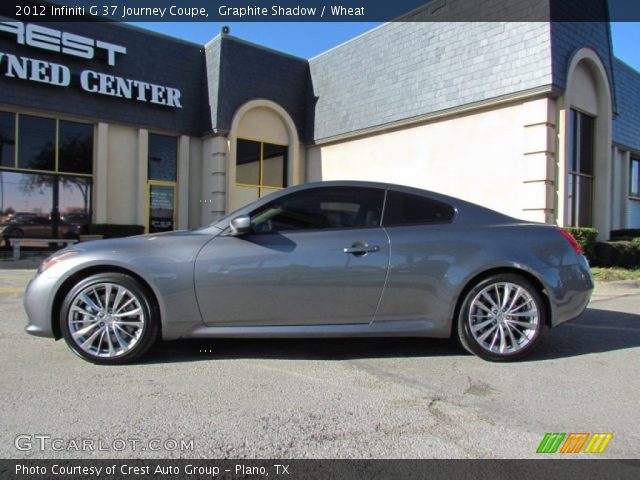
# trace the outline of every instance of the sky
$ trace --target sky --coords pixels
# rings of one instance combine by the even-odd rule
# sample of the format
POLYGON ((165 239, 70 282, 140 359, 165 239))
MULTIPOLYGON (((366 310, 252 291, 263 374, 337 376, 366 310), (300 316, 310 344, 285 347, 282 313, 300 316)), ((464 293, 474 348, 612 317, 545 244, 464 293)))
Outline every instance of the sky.
MULTIPOLYGON (((231 35, 277 50, 307 59, 311 58, 375 27, 381 23, 363 23, 349 22, 333 23, 287 22, 283 23, 269 22, 253 23, 249 22, 225 23, 229 26, 231 35)), ((144 22, 132 24, 137 26, 204 45, 219 33, 223 24, 210 22, 194 23, 144 22)), ((616 56, 640 72, 640 22, 616 22, 611 24, 614 52, 616 56)))

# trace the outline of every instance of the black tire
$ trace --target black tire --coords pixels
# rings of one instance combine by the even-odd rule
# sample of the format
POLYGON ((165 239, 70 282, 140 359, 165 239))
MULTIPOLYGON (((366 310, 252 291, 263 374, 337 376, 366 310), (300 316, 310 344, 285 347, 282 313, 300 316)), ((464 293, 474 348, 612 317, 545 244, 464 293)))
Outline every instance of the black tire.
POLYGON ((131 363, 145 353, 155 342, 159 333, 159 314, 154 297, 145 286, 131 276, 119 273, 99 273, 86 278, 77 283, 67 294, 61 307, 59 319, 62 335, 69 348, 80 357, 95 364, 108 365, 115 365, 131 363), (89 331, 79 339, 89 341, 96 328, 100 331, 104 330, 106 335, 100 334, 84 348, 74 339, 72 329, 78 335, 85 327, 89 331), (120 291, 126 291, 127 297, 123 296, 121 302, 125 304, 125 299, 131 299, 130 304, 124 307, 128 309, 121 313, 115 298, 120 291), (113 305, 114 309, 104 308, 97 310, 84 301, 89 295, 94 307, 102 307, 104 303, 113 305), (127 341, 134 344, 119 352, 114 348, 115 344, 121 346, 127 341), (103 351, 103 349, 115 350, 113 354, 103 351), (136 323, 135 327, 123 322, 136 323), (106 293, 100 297, 101 289, 106 293), (92 330, 90 324, 96 324, 92 330), (83 302, 85 307, 79 307, 83 302))
POLYGON ((18 228, 14 228, 7 233, 6 236, 10 238, 20 238, 24 237, 24 232, 20 229, 18 228))
POLYGON ((515 361, 523 358, 530 354, 536 346, 545 330, 547 318, 545 304, 541 292, 527 280, 518 274, 505 274, 494 275, 481 279, 466 293, 457 318, 456 328, 458 340, 466 350, 485 360, 499 362, 515 361), (510 291, 515 298, 519 288, 523 297, 518 300, 508 312, 509 305, 502 307, 496 300, 506 297, 507 285, 512 286, 510 291), (528 324, 531 328, 515 325, 513 321, 528 324), (506 348, 501 349, 501 340, 506 348), (486 310, 487 305, 494 313, 486 310), (484 340, 482 335, 488 335, 484 340))

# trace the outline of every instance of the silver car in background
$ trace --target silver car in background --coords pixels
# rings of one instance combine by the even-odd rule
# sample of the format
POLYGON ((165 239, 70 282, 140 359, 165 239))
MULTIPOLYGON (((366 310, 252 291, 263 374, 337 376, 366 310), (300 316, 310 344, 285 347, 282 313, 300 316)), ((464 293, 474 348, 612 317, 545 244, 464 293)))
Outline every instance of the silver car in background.
POLYGON ((129 363, 147 351, 157 339, 233 337, 311 337, 388 336, 455 338, 469 351, 489 361, 516 360, 532 352, 544 330, 580 316, 588 304, 594 284, 589 267, 575 240, 562 229, 547 225, 524 222, 462 200, 413 188, 378 183, 342 181, 305 184, 273 193, 237 211, 206 228, 84 243, 59 251, 44 261, 26 291, 25 306, 29 319, 27 333, 64 340, 77 355, 99 364, 129 363))

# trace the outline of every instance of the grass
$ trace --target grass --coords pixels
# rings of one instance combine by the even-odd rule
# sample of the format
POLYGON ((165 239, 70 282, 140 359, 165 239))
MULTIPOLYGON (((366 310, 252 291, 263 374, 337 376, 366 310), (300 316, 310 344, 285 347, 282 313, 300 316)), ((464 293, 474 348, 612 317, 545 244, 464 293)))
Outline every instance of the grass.
POLYGON ((640 269, 628 269, 615 267, 607 268, 595 267, 591 268, 594 278, 599 281, 609 281, 632 280, 640 280, 640 269))

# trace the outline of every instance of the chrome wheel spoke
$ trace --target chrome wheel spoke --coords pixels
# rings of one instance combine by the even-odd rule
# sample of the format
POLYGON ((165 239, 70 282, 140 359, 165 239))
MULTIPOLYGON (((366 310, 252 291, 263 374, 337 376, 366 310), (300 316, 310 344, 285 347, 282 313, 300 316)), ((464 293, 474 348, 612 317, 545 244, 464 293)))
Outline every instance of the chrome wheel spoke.
POLYGON ((75 339, 81 338, 90 332, 97 326, 98 326, 98 322, 94 322, 89 325, 78 330, 71 335, 75 339))
POLYGON ((138 307, 133 310, 122 313, 113 314, 113 317, 117 318, 126 317, 136 316, 140 315, 141 311, 141 307, 138 307))
POLYGON ((109 352, 109 356, 113 356, 116 352, 111 337, 111 333, 109 332, 109 328, 105 328, 105 334, 107 341, 109 352))
POLYGON ((122 305, 116 310, 114 310, 114 314, 118 314, 125 308, 132 303, 135 302, 135 298, 133 297, 131 297, 122 305))
POLYGON ((497 329, 497 325, 494 325, 486 331, 480 336, 478 337, 478 341, 481 342, 483 341, 497 329))
POLYGON ((504 328, 501 324, 499 328, 500 336, 500 350, 498 350, 502 353, 504 353, 506 349, 506 340, 504 330, 504 328))
POLYGON ((511 343, 511 347, 515 349, 517 347, 518 343, 512 331, 512 326, 508 323, 506 323, 506 329, 509 339, 511 343))
POLYGON ((490 350, 493 350, 496 342, 499 336, 499 329, 496 325, 495 335, 494 333, 493 338, 489 347, 490 350))
POLYGON ((509 312, 508 317, 532 317, 537 316, 537 312, 527 311, 528 312, 510 313, 509 312))
POLYGON ((511 290, 512 290, 511 284, 505 284, 503 290, 503 296, 502 301, 500 307, 503 311, 504 310, 509 300, 511 294, 511 290))
POLYGON ((123 288, 119 286, 118 287, 115 298, 113 302, 112 309, 113 312, 117 312, 119 308, 121 302, 127 291, 123 288))
MULTIPOLYGON (((76 305, 74 305, 71 310, 72 311, 77 312, 92 319, 96 318, 97 315, 86 310, 76 305)), ((77 319, 79 320, 74 320, 77 321, 86 321, 82 319, 77 319)))
POLYGON ((115 323, 116 324, 120 326, 129 326, 139 328, 143 328, 141 327, 145 324, 141 321, 137 321, 121 320, 116 320, 115 323))
POLYGON ((94 341, 103 331, 102 329, 96 329, 94 333, 89 336, 80 346, 80 347, 84 349, 88 349, 94 341))
POLYGON ((101 310, 101 306, 100 308, 91 298, 89 298, 87 294, 83 293, 80 297, 82 299, 83 303, 87 305, 96 312, 101 310))
POLYGON ((105 309, 109 309, 111 296, 112 286, 111 284, 107 284, 105 287, 104 307, 105 309))
POLYGON ((493 318, 489 318, 489 319, 471 326, 471 330, 474 332, 477 332, 487 326, 491 324, 495 321, 493 318))
POLYGON ((529 330, 530 329, 535 328, 535 324, 516 320, 507 320, 507 324, 518 326, 525 329, 529 330))
POLYGON ((493 308, 498 309, 499 309, 498 305, 495 302, 487 292, 483 291, 482 294, 482 295, 490 304, 493 308))
POLYGON ((509 305, 506 310, 507 312, 511 312, 513 309, 515 304, 522 296, 522 291, 523 291, 521 287, 517 287, 516 291, 509 305))

